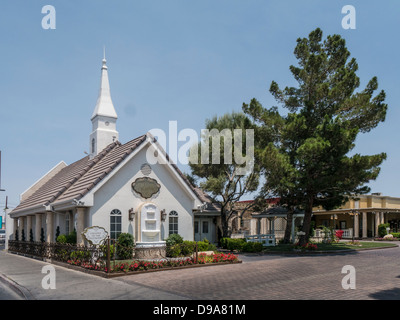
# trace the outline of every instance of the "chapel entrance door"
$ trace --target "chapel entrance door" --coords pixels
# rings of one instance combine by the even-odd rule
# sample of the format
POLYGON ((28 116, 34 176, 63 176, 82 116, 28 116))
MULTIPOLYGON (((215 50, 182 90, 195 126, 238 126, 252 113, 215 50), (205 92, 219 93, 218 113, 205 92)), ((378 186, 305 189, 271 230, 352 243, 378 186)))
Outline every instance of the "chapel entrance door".
POLYGON ((205 239, 209 240, 211 243, 215 242, 214 229, 215 231, 214 225, 212 221, 212 218, 196 218, 194 222, 194 237, 195 241, 201 241, 205 239))

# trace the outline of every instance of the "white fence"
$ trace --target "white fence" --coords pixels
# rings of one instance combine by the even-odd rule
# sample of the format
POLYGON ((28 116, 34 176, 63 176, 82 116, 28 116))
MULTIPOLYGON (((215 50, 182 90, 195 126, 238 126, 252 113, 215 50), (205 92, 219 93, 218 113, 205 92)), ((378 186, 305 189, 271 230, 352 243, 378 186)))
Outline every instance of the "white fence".
MULTIPOLYGON (((353 236, 353 229, 341 229, 340 230, 344 231, 343 232, 342 238, 347 239, 351 239, 353 236)), ((316 228, 314 237, 317 238, 325 238, 325 233, 323 230, 317 229, 316 228)), ((339 229, 336 229, 335 228, 334 232, 339 231, 339 229)))
POLYGON ((276 244, 276 242, 275 235, 271 234, 260 234, 258 235, 249 235, 245 236, 246 240, 249 242, 259 242, 263 244, 263 246, 275 246, 276 244))

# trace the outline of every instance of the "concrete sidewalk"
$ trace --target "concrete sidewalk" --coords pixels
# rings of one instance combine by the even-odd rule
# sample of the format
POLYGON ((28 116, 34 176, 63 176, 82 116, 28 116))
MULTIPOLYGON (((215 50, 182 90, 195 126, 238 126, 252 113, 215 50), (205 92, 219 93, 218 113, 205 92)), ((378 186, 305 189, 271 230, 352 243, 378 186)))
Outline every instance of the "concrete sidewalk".
POLYGON ((0 252, 0 280, 14 290, 22 299, 31 300, 101 300, 105 299, 110 300, 177 300, 188 299, 187 297, 139 284, 132 283, 128 284, 121 281, 111 279, 107 279, 73 270, 30 258, 9 253, 2 250, 0 252), (56 273, 56 289, 44 289, 42 286, 42 280, 48 273, 42 273, 42 268, 47 265, 54 266, 56 273))

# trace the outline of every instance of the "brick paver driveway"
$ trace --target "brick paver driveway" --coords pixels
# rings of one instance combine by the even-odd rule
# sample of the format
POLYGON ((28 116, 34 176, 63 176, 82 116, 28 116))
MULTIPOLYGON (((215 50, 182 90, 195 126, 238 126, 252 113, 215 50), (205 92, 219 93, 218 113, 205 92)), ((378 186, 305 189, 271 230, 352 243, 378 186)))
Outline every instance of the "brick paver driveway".
POLYGON ((254 299, 260 300, 275 299, 344 299, 400 299, 400 247, 395 248, 363 251, 358 253, 336 254, 328 254, 316 256, 303 256, 293 255, 279 256, 275 255, 251 256, 241 256, 243 263, 225 266, 217 266, 134 275, 119 278, 115 280, 149 287, 179 295, 183 298, 212 300, 225 299, 233 300, 254 299), (354 266, 356 273, 356 288, 344 290, 342 286, 342 279, 347 275, 340 272, 345 265, 354 266))

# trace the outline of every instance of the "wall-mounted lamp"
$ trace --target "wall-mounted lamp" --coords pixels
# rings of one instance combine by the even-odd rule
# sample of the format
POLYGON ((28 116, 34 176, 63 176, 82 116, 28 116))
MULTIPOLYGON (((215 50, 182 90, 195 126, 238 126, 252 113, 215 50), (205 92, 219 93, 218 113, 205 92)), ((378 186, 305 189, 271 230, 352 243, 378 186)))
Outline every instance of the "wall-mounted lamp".
POLYGON ((132 207, 129 211, 129 220, 132 221, 133 221, 135 216, 135 213, 132 207))
POLYGON ((163 221, 163 223, 166 219, 167 214, 165 209, 161 210, 161 221, 163 221))

